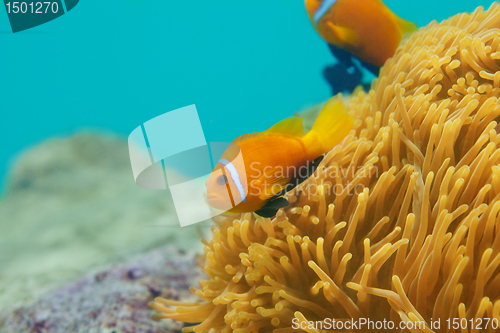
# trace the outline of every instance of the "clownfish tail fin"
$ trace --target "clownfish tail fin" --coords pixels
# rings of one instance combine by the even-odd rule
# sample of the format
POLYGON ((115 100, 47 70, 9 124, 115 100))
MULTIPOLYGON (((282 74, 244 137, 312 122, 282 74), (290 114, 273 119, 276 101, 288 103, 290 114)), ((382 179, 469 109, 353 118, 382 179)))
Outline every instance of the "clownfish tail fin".
POLYGON ((306 151, 310 158, 314 158, 318 156, 326 153, 332 149, 346 137, 352 129, 354 122, 353 118, 347 113, 347 110, 339 97, 332 97, 326 103, 316 120, 310 132, 304 136, 303 141, 306 148, 306 151))

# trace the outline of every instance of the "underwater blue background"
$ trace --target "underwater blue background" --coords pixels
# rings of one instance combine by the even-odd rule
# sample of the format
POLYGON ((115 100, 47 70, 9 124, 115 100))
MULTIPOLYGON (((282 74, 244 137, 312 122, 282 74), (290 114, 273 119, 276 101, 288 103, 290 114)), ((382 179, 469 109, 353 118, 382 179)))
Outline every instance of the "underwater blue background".
MULTIPOLYGON (((302 0, 201 0, 181 1, 159 0, 118 0, 110 1, 82 0, 72 11, 53 21, 28 31, 12 34, 4 6, 0 10, 0 188, 15 157, 25 149, 53 136, 66 136, 85 128, 104 129, 127 135, 138 125, 162 113, 196 103, 207 141, 230 141, 240 134, 264 130, 294 112, 327 99, 331 91, 321 75, 322 68, 333 61, 328 49, 309 23, 302 0)), ((442 20, 459 12, 474 10, 479 4, 488 7, 493 1, 479 0, 404 1, 386 0, 386 4, 398 15, 421 26, 434 19, 442 20)))

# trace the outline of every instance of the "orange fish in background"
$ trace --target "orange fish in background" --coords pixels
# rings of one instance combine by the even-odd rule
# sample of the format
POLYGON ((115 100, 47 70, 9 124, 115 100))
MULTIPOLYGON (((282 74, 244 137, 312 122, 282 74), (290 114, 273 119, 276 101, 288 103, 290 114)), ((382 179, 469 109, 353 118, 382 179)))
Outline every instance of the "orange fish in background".
POLYGON ((288 206, 288 201, 282 197, 285 193, 304 181, 314 172, 326 153, 338 144, 348 135, 353 125, 353 120, 340 100, 334 97, 327 102, 315 122, 310 132, 303 136, 302 118, 294 116, 279 122, 264 132, 243 135, 235 139, 224 153, 206 183, 207 189, 207 200, 212 207, 234 213, 254 212, 264 217, 273 217, 280 208, 288 206), (241 159, 235 158, 237 154, 241 159))
POLYGON ((363 62, 379 67, 383 65, 387 59, 393 56, 405 33, 416 31, 417 27, 414 23, 398 18, 381 0, 305 0, 306 9, 310 20, 319 34, 331 47, 332 52, 337 57, 341 50, 336 50, 335 46, 350 53, 363 62))

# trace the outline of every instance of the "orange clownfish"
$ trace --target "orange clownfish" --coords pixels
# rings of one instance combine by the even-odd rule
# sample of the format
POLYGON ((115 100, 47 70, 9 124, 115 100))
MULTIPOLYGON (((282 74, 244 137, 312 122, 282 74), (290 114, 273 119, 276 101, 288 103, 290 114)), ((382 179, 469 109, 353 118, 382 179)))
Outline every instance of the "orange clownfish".
MULTIPOLYGON (((328 43, 349 52, 363 62, 379 67, 383 65, 387 59, 393 56, 405 33, 416 31, 417 27, 414 23, 398 18, 381 0, 305 0, 306 9, 310 20, 321 37, 328 43)), ((336 56, 334 47, 332 51, 336 56)))
POLYGON ((234 214, 249 212, 254 212, 263 217, 273 217, 280 208, 288 206, 288 201, 282 197, 285 193, 304 181, 313 173, 325 154, 342 141, 348 134, 353 126, 353 120, 340 100, 334 97, 327 102, 315 122, 312 129, 304 136, 302 118, 296 116, 282 120, 264 132, 242 135, 234 140, 218 162, 206 183, 207 191, 207 201, 212 207, 234 214))

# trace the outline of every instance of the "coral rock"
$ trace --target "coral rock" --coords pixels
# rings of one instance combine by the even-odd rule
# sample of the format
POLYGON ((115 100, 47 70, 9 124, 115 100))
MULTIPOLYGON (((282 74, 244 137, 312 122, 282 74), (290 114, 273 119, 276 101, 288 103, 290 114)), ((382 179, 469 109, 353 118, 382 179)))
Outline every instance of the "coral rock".
POLYGON ((160 333, 179 332, 182 325, 178 323, 163 324, 150 321, 151 309, 146 305, 156 296, 175 298, 190 298, 189 286, 202 276, 196 269, 196 264, 192 253, 183 254, 173 247, 166 247, 137 256, 124 263, 110 267, 89 275, 77 282, 43 296, 40 300, 23 305, 13 310, 4 312, 0 317, 0 332, 5 333, 34 332, 55 333, 79 332, 84 333, 94 332, 119 333, 160 333))

